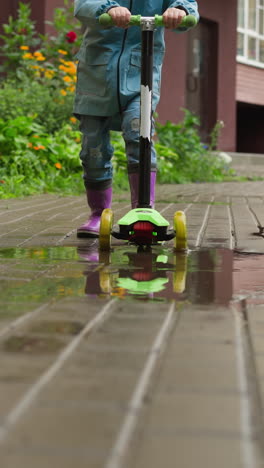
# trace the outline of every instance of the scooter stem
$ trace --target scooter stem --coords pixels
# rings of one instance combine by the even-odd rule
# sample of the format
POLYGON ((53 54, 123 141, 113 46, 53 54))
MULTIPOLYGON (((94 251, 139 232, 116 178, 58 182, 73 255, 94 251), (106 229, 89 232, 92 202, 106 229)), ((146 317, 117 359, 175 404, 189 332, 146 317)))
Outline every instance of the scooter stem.
POLYGON ((140 109, 140 142, 139 146, 140 150, 139 163, 139 184, 138 207, 143 208, 150 208, 150 184, 151 162, 152 132, 152 104, 153 82, 153 63, 154 35, 155 23, 148 18, 141 22, 142 33, 141 48, 141 89, 140 98, 141 102, 140 109))

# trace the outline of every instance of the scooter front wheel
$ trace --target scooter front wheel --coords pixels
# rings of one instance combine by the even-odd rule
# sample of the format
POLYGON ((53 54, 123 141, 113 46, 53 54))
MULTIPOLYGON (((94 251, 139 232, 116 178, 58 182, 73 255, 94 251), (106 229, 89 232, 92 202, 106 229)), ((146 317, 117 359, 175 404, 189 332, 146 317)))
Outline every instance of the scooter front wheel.
POLYGON ((182 211, 177 211, 174 216, 174 229, 176 233, 176 235, 174 241, 174 245, 176 250, 186 250, 187 248, 187 234, 186 217, 185 213, 182 211))
POLYGON ((113 223, 113 213, 111 209, 108 208, 102 211, 99 234, 99 249, 103 251, 107 251, 110 250, 111 246, 111 234, 113 223))

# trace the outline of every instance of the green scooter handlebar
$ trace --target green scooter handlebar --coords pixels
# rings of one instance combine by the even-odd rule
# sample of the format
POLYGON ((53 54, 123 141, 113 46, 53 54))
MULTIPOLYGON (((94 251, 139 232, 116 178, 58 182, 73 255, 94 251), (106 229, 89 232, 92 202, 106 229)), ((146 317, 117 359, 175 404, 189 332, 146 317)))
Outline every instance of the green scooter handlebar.
MULTIPOLYGON (((196 26, 197 22, 197 20, 194 16, 190 15, 188 15, 184 17, 182 21, 178 27, 180 28, 184 27, 188 28, 192 28, 196 26)), ((105 13, 99 17, 99 24, 105 27, 113 26, 113 22, 112 18, 109 14, 105 13)), ((141 15, 132 15, 130 18, 129 26, 140 26, 141 24, 141 15)), ((155 25, 158 26, 164 26, 163 17, 164 16, 155 15, 155 25)))

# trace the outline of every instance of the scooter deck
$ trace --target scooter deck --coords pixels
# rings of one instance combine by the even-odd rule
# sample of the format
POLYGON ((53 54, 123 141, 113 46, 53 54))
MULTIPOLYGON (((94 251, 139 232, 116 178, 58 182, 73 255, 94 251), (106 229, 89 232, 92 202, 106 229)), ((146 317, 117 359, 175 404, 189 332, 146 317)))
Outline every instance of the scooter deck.
POLYGON ((151 245, 163 241, 167 241, 174 238, 175 234, 174 230, 168 230, 169 223, 160 213, 153 209, 149 208, 137 208, 131 210, 122 218, 118 222, 119 230, 113 230, 111 234, 114 238, 126 240, 138 244, 147 244, 151 245))

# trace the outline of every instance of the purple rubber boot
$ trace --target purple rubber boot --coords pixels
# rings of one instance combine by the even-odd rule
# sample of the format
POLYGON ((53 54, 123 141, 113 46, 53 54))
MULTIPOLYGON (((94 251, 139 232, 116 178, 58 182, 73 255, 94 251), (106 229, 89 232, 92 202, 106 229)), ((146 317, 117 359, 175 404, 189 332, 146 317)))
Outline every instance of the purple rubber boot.
MULTIPOLYGON (((139 178, 139 174, 137 173, 130 173, 129 176, 129 181, 131 196, 131 205, 132 209, 137 208, 138 202, 138 196, 139 178)), ((154 208, 155 200, 155 194, 156 176, 156 172, 152 171, 151 173, 150 184, 150 204, 152 208, 154 208)))
POLYGON ((81 225, 77 230, 77 237, 99 237, 100 222, 102 211, 106 208, 110 208, 112 200, 112 187, 108 188, 103 190, 86 189, 87 199, 88 204, 91 210, 91 214, 87 222, 81 225))

